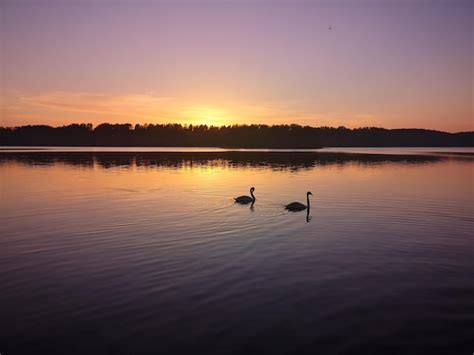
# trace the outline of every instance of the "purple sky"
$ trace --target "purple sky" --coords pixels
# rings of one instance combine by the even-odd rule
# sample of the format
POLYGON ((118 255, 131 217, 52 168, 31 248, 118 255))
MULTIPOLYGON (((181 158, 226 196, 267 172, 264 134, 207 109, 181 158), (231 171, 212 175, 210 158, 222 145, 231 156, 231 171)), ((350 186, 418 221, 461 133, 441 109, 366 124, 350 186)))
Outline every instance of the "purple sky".
POLYGON ((1 98, 0 125, 7 126, 42 123, 56 125, 78 122, 170 122, 224 124, 235 123, 297 123, 317 126, 326 125, 404 127, 417 127, 456 131, 473 129, 473 25, 474 1, 355 1, 111 1, 103 0, 91 1, 1 0, 1 9, 1 98))

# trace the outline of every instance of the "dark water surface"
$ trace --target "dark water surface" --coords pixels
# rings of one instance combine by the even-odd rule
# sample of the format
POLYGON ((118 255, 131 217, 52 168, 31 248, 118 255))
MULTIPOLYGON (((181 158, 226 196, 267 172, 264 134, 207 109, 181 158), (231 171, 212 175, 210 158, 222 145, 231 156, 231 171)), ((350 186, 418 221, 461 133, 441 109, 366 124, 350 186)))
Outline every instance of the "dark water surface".
POLYGON ((222 151, 169 152, 46 152, 0 152, 1 205, 0 210, 0 354, 229 354, 471 354, 474 350, 474 234, 473 154, 458 154, 363 154, 335 152, 237 152, 222 151), (282 204, 294 201, 304 202, 306 190, 313 192, 310 214, 285 212, 282 204), (232 197, 248 193, 249 186, 255 186, 257 200, 253 208, 233 204, 232 197))

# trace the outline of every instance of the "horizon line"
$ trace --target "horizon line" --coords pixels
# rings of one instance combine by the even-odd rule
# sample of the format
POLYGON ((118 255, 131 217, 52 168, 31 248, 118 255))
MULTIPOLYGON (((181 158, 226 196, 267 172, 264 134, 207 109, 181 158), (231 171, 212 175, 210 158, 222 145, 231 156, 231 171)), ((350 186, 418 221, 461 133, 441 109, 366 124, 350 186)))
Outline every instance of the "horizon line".
POLYGON ((170 126, 177 125, 185 128, 194 127, 223 128, 260 126, 265 127, 286 127, 295 126, 303 128, 321 129, 321 128, 354 130, 367 129, 396 130, 420 130, 453 134, 464 133, 472 133, 474 130, 456 131, 446 131, 428 128, 405 127, 401 128, 389 128, 378 126, 362 126, 351 128, 344 126, 319 126, 303 125, 295 123, 274 124, 254 123, 247 123, 241 124, 237 123, 233 124, 214 124, 198 123, 200 124, 171 122, 163 123, 115 123, 103 122, 95 125, 89 122, 84 122, 76 123, 77 122, 56 126, 45 124, 30 124, 18 126, 4 126, 0 125, 0 129, 16 129, 24 127, 41 127, 60 128, 77 125, 82 126, 80 125, 90 126, 94 129, 102 125, 121 126, 130 125, 130 130, 134 130, 137 126, 141 126, 145 127, 153 125, 154 126, 170 126))

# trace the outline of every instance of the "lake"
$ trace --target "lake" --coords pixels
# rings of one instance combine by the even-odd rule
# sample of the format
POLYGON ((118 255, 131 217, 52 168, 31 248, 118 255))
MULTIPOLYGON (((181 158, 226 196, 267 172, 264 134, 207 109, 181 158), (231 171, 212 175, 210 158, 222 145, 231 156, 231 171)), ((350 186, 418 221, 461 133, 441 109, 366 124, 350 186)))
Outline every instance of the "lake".
POLYGON ((215 149, 32 149, 19 148, 0 151, 1 204, 0 209, 0 354, 229 354, 471 354, 474 350, 474 153, 472 149, 343 148, 312 151, 234 151, 215 149), (286 212, 282 206, 293 201, 306 202, 306 191, 313 192, 310 212, 286 212), (254 185, 256 200, 254 206, 234 204, 233 197, 248 193, 254 185))

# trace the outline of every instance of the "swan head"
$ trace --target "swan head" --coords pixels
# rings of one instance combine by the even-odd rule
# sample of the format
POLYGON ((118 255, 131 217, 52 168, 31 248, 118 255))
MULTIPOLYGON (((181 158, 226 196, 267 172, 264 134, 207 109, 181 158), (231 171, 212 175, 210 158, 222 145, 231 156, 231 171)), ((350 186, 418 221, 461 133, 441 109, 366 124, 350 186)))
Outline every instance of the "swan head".
POLYGON ((250 192, 254 192, 255 191, 255 187, 251 187, 250 190, 250 192))
POLYGON ((309 190, 307 193, 307 196, 311 195, 312 196, 313 195, 309 190))

